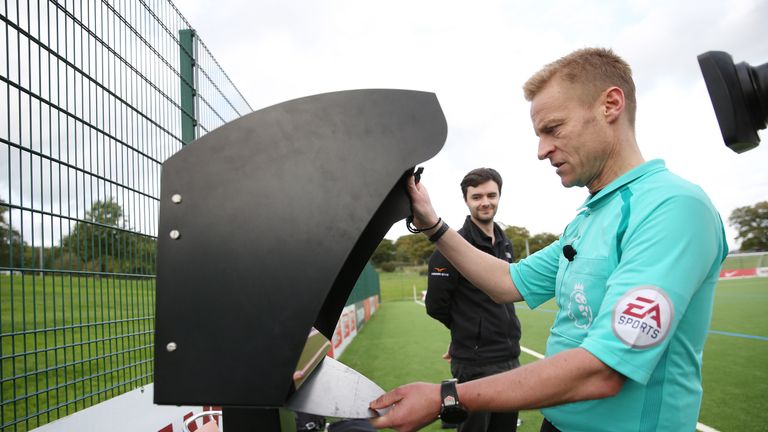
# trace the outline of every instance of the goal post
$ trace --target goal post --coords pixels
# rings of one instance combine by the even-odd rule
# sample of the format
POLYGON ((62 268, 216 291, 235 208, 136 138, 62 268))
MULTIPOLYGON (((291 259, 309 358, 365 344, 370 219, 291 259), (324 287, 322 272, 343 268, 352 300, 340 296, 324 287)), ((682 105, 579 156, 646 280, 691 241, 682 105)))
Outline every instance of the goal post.
POLYGON ((768 267, 768 251, 764 251, 762 252, 734 253, 728 255, 722 266, 723 270, 754 269, 755 268, 768 267))

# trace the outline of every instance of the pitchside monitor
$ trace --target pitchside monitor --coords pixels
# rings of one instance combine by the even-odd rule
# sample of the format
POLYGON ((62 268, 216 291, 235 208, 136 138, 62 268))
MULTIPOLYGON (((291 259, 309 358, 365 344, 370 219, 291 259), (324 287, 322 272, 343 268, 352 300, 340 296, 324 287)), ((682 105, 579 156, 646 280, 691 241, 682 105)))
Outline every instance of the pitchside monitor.
POLYGON ((446 140, 447 124, 435 94, 400 90, 357 90, 317 95, 275 105, 237 119, 187 145, 163 164, 159 221, 155 353, 155 403, 163 404, 280 407, 293 391, 293 373, 312 326, 330 340, 339 315, 363 267, 390 227, 410 214, 410 203, 403 183, 415 166, 437 154, 446 140))

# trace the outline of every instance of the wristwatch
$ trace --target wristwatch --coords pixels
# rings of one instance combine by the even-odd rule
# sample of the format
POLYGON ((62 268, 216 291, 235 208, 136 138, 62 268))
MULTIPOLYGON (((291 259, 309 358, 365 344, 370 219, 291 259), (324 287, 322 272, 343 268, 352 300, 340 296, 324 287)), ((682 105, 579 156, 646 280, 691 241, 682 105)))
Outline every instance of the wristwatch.
POLYGON ((467 416, 467 411, 462 407, 458 398, 456 387, 457 379, 453 378, 454 379, 447 379, 442 381, 441 386, 441 408, 439 417, 444 423, 455 424, 459 424, 466 420, 467 416))

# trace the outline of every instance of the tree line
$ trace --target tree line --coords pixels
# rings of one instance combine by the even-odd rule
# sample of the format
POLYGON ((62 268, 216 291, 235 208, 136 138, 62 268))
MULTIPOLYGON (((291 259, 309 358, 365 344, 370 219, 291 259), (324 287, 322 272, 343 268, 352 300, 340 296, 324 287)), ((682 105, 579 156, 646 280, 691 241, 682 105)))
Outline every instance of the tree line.
MULTIPOLYGON (((423 234, 411 234, 399 237, 395 242, 384 238, 371 257, 371 261, 378 270, 388 272, 394 271, 397 267, 408 266, 417 266, 426 264, 434 250, 434 246, 423 234)), ((728 223, 737 230, 736 240, 741 242, 740 252, 747 252, 768 251, 768 201, 763 201, 750 206, 735 208, 728 219, 728 223)), ((527 228, 515 226, 508 226, 503 230, 512 243, 515 256, 515 262, 545 247, 558 239, 558 235, 546 232, 531 235, 527 228)))
MULTIPOLYGON (((416 266, 426 264, 436 247, 422 234, 411 234, 399 237, 395 242, 384 238, 373 254, 371 260, 374 266, 381 271, 390 272, 401 266, 416 266)), ((525 257, 527 252, 532 254, 548 245, 557 239, 557 235, 550 233, 539 233, 532 236, 525 227, 508 226, 503 230, 512 243, 516 262, 525 257)))
MULTIPOLYGON (((121 206, 110 198, 103 201, 95 201, 82 219, 77 221, 67 235, 62 237, 58 246, 48 248, 32 247, 6 219, 10 207, 0 198, 0 268, 19 269, 71 270, 101 273, 121 273, 131 275, 154 275, 156 271, 156 238, 133 232, 121 206)), ((413 234, 400 237, 396 240, 383 239, 371 257, 372 264, 382 271, 393 271, 399 266, 425 265, 434 250, 434 246, 423 234, 413 234)), ((740 252, 768 251, 768 201, 763 201, 750 206, 739 207, 732 211, 728 223, 738 231, 736 239, 741 242, 740 252)), ((532 235, 525 227, 507 226, 504 231, 513 244, 516 261, 543 248, 558 238, 555 234, 545 232, 532 235)))
POLYGON ((42 247, 29 245, 17 230, 9 224, 5 217, 10 208, 0 199, 0 267, 16 269, 61 270, 97 273, 120 273, 128 275, 154 275, 156 271, 156 238, 133 232, 123 211, 122 207, 111 198, 103 201, 95 201, 81 220, 77 221, 67 235, 61 238, 57 247, 42 247))

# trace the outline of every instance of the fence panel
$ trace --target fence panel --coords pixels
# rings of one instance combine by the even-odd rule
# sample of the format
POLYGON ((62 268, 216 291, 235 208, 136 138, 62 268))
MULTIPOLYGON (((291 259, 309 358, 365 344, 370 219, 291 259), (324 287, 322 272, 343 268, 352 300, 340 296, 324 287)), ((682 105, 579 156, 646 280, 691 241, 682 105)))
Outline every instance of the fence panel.
POLYGON ((0 3, 0 151, 0 390, 0 431, 28 430, 153 381, 153 348, 156 227, 161 164, 186 143, 252 110, 177 8, 168 0, 111 1, 26 1, 0 3))

